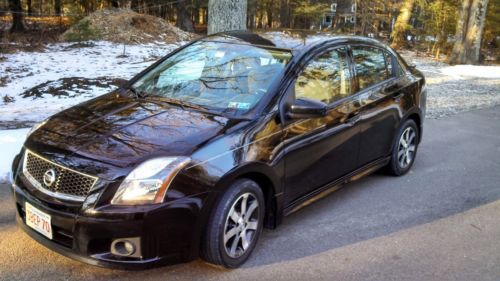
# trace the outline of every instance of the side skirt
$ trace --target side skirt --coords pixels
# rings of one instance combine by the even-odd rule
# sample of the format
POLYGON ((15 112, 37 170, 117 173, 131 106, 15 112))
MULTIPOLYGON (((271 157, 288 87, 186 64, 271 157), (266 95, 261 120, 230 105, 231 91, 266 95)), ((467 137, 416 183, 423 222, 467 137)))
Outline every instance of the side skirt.
POLYGON ((355 181, 368 175, 374 172, 388 164, 390 160, 390 157, 386 157, 374 161, 342 177, 311 192, 297 199, 284 209, 284 215, 287 216, 309 205, 326 196, 339 189, 346 184, 350 182, 355 181))

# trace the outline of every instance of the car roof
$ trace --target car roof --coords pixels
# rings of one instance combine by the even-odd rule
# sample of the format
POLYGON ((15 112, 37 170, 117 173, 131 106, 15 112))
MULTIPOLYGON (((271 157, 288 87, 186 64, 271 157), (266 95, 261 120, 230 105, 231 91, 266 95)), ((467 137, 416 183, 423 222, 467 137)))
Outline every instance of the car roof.
POLYGON ((273 48, 287 50, 295 52, 300 52, 305 51, 323 43, 328 42, 361 43, 387 48, 384 44, 374 39, 360 36, 350 36, 304 30, 284 30, 282 31, 267 31, 263 32, 237 31, 223 32, 207 36, 200 40, 209 41, 224 42, 260 46, 268 48, 273 48))

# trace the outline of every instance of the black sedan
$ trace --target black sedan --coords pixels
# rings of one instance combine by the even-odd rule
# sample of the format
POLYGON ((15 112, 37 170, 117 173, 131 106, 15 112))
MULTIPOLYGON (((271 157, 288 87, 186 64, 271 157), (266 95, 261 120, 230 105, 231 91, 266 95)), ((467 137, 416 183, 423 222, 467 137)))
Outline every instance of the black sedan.
POLYGON ((57 252, 94 265, 134 269, 192 260, 199 256, 208 262, 230 268, 238 267, 248 259, 264 227, 275 228, 288 215, 343 184, 382 168, 395 175, 405 175, 413 164, 422 135, 426 96, 424 76, 391 49, 375 40, 358 37, 335 37, 313 40, 271 40, 255 33, 228 32, 199 39, 173 52, 138 75, 120 89, 60 112, 33 128, 12 167, 12 182, 18 225, 34 239, 57 252))

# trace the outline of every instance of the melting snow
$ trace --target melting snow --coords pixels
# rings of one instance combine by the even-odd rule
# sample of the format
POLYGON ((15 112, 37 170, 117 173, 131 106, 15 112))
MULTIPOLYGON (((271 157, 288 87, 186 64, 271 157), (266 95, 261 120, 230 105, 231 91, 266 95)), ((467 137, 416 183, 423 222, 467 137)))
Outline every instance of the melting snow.
POLYGON ((8 178, 8 174, 10 171, 13 158, 19 153, 23 144, 25 140, 26 136, 30 129, 26 129, 6 130, 0 130, 0 182, 7 182, 8 178))
POLYGON ((100 77, 119 78, 127 80, 176 48, 181 45, 167 44, 126 45, 124 51, 124 45, 100 41, 94 43, 93 47, 75 48, 67 43, 61 43, 49 45, 44 52, 21 52, 14 54, 3 55, 4 61, 0 63, 0 78, 7 78, 7 84, 0 88, 0 98, 6 95, 11 96, 16 100, 12 103, 4 103, 0 101, 0 121, 40 121, 61 110, 112 90, 113 88, 92 87, 87 93, 83 94, 76 92, 74 97, 45 95, 41 98, 22 98, 22 93, 42 83, 49 81, 56 81, 63 78, 73 77, 96 78, 100 77))
POLYGON ((476 78, 483 78, 500 79, 500 66, 488 66, 466 65, 453 65, 455 66, 450 66, 440 69, 440 72, 445 75, 454 76, 458 76, 476 78))

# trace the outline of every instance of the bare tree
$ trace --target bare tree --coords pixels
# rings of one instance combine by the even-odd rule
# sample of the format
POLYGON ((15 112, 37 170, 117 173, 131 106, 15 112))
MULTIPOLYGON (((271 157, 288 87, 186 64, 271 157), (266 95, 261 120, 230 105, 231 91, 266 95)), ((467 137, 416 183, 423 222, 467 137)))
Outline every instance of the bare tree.
POLYGON ((24 22, 24 18, 21 0, 9 0, 9 6, 10 10, 12 13, 13 21, 12 26, 10 30, 11 33, 22 32, 24 32, 26 28, 25 29, 24 22))
POLYGON ((186 14, 186 5, 185 0, 180 0, 177 5, 177 13, 176 26, 180 28, 187 31, 193 32, 194 30, 193 24, 191 20, 186 14))
POLYGON ((119 8, 120 6, 120 2, 117 0, 109 0, 109 3, 112 8, 119 8))
POLYGON ((406 40, 405 39, 407 30, 409 29, 409 23, 412 16, 412 12, 415 4, 415 0, 405 0, 402 5, 398 16, 395 23, 394 28, 391 35, 392 41, 391 46, 395 48, 400 47, 405 44, 406 40))
POLYGON ((283 28, 287 28, 289 25, 289 1, 287 0, 280 0, 280 7, 279 11, 280 27, 283 28))
POLYGON ((27 12, 29 16, 33 15, 33 9, 32 0, 27 0, 27 12))
POLYGON ((247 0, 209 0, 208 7, 208 34, 212 34, 225 31, 238 30, 246 30, 247 6, 247 0))
POLYGON ((488 0, 463 0, 462 5, 462 9, 458 20, 455 39, 456 38, 450 58, 450 63, 457 64, 466 63, 475 64, 479 62, 480 58, 480 49, 486 14, 488 2, 488 0))
POLYGON ((62 14, 62 5, 61 0, 55 0, 54 4, 55 12, 56 15, 59 16, 62 14))

